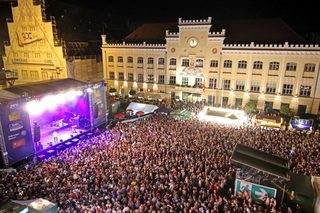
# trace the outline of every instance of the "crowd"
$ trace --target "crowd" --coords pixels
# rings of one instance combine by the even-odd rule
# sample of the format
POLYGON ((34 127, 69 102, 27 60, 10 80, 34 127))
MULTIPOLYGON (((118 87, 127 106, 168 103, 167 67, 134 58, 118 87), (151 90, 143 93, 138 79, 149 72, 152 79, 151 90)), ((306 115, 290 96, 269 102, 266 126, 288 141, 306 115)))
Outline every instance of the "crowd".
POLYGON ((205 123, 199 121, 195 119, 179 121, 165 115, 155 115, 146 119, 128 123, 118 123, 113 129, 81 142, 77 146, 63 151, 56 156, 15 173, 4 173, 0 175, 0 198, 4 201, 12 199, 24 200, 41 197, 58 204, 60 212, 196 212, 299 212, 299 209, 292 209, 284 204, 269 201, 261 205, 255 204, 247 193, 235 195, 233 190, 236 169, 229 160, 235 145, 240 143, 289 159, 291 164, 291 171, 308 175, 320 175, 320 149, 319 145, 320 137, 317 132, 309 135, 291 132, 258 128, 248 126, 236 127, 205 123))

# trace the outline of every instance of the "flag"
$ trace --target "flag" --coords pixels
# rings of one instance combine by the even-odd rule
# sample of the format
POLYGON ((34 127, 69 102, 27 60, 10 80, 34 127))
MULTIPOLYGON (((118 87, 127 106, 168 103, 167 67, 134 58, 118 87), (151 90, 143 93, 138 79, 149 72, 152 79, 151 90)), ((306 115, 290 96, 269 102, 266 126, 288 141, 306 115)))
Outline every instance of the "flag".
POLYGON ((204 93, 205 91, 205 77, 203 80, 202 89, 204 93))

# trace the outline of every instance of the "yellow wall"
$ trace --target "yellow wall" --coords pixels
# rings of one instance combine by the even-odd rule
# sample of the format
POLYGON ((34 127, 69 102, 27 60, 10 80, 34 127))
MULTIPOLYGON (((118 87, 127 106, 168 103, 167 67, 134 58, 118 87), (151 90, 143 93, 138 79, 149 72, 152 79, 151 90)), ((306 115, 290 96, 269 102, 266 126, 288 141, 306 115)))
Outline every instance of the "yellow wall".
POLYGON ((166 44, 129 44, 125 43, 117 44, 107 43, 104 34, 102 38, 102 48, 104 77, 109 87, 114 87, 125 96, 131 87, 152 91, 156 85, 156 91, 173 92, 182 100, 184 92, 197 94, 208 101, 209 95, 215 96, 215 103, 220 105, 222 97, 228 97, 228 106, 234 107, 236 98, 242 100, 242 107, 250 100, 255 100, 259 109, 264 109, 266 101, 273 102, 273 109, 280 109, 282 103, 286 103, 297 112, 299 105, 307 105, 306 113, 317 114, 319 109, 320 95, 319 65, 320 61, 320 49, 318 45, 292 45, 287 43, 280 45, 270 45, 266 46, 254 44, 240 44, 230 45, 224 44, 224 40, 227 35, 227 31, 215 32, 208 31, 212 25, 210 16, 207 20, 179 20, 179 32, 166 32, 166 44), (189 87, 180 87, 185 70, 194 71, 205 83, 205 92, 200 88, 192 88, 195 82, 195 75, 187 75, 189 87), (302 86, 311 86, 311 94, 307 97, 300 96, 300 87, 302 86), (292 94, 283 94, 283 84, 293 85, 292 94), (275 83, 275 93, 267 93, 266 83, 275 83), (147 57, 154 57, 154 69, 147 69, 147 57), (314 72, 304 72, 304 66, 309 63, 314 64, 315 68, 314 72), (217 79, 217 89, 209 89, 209 78, 217 79), (158 68, 157 60, 160 56, 165 58, 165 65, 162 70, 158 68), (296 71, 286 71, 286 67, 289 62, 297 63, 296 71), (279 70, 274 71, 269 69, 270 62, 279 62, 279 70), (243 91, 236 91, 236 83, 240 80, 245 82, 243 91), (238 69, 238 63, 241 59, 247 61, 247 69, 238 69), (147 73, 152 73, 155 77, 155 83, 148 83, 146 78, 147 73), (230 80, 230 90, 221 89, 223 80, 230 80), (192 67, 197 59, 203 59, 203 67, 197 68, 192 67), (260 60, 263 64, 262 69, 253 69, 253 63, 260 60), (257 82, 261 88, 256 92, 251 91, 252 82, 257 82), (137 57, 143 57, 144 61, 143 69, 138 67, 137 57), (182 59, 189 59, 191 65, 186 69, 182 65, 182 59), (134 82, 128 82, 127 72, 134 72, 134 82), (232 68, 224 68, 224 60, 232 60, 232 68), (158 84, 158 75, 165 75, 165 84, 158 84), (199 41, 195 47, 190 46, 189 42, 192 37, 199 41), (138 73, 144 73, 144 82, 137 82, 138 73), (170 85, 169 76, 176 76, 176 85, 170 85), (218 67, 210 67, 210 60, 218 60, 218 67), (176 58, 176 66, 170 66, 170 58, 176 58), (123 64, 117 63, 117 56, 123 56, 123 64), (127 64, 126 61, 129 56, 133 57, 133 64, 127 64), (119 80, 118 73, 124 71, 124 80, 119 80), (115 72, 115 80, 110 79, 110 72, 115 72), (114 57, 113 64, 108 61, 109 55, 114 57))

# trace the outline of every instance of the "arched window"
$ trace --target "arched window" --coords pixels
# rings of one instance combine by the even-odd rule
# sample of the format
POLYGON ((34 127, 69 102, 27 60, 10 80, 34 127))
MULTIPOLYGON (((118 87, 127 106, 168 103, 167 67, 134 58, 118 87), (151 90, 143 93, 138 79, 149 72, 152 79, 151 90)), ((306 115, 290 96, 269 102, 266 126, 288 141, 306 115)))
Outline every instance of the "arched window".
POLYGON ((247 61, 243 60, 242 60, 238 62, 238 68, 241 69, 246 69, 247 67, 247 61))
POLYGON ((112 56, 108 56, 108 62, 114 62, 114 57, 112 56))
POLYGON ((159 58, 158 61, 159 66, 160 65, 164 65, 164 58, 159 58))
POLYGON ((147 63, 150 64, 154 64, 154 58, 152 57, 148 57, 148 59, 147 63))
POLYGON ((224 63, 224 68, 232 68, 232 61, 230 60, 225 60, 224 63))
POLYGON ((269 66, 269 70, 279 70, 280 63, 278 62, 270 62, 269 66))
POLYGON ((170 65, 176 65, 176 59, 175 58, 171 58, 169 64, 170 65))
POLYGON ((127 59, 127 63, 133 63, 133 57, 129 56, 127 59))
POLYGON ((263 67, 263 62, 261 61, 254 61, 253 65, 253 69, 257 69, 261 70, 263 67))

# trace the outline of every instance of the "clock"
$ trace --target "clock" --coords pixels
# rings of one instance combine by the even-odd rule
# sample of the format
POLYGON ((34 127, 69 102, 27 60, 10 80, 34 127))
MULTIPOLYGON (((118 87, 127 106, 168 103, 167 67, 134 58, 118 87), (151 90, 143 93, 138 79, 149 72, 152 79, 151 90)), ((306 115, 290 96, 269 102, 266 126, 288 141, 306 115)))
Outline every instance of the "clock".
POLYGON ((188 42, 191 48, 192 47, 196 47, 198 43, 197 39, 193 37, 191 37, 188 41, 188 42))

